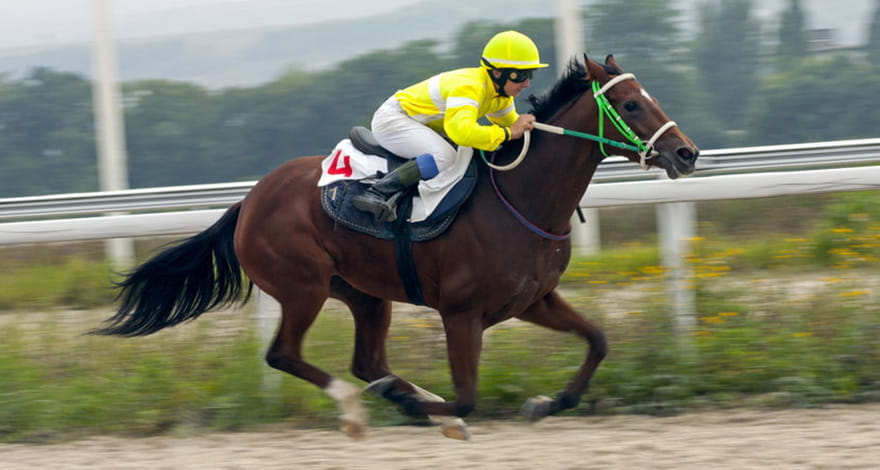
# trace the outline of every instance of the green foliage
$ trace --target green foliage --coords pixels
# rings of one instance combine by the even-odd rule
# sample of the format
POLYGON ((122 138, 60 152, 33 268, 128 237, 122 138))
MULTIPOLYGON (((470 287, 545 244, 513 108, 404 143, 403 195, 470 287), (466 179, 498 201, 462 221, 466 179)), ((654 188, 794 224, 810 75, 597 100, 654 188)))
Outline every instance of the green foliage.
POLYGON ((813 255, 817 260, 828 266, 847 267, 871 266, 880 261, 880 196, 874 192, 859 192, 838 195, 835 202, 829 205, 826 210, 826 216, 813 233, 814 245, 813 255))
POLYGON ((110 282, 110 269, 106 263, 92 261, 77 257, 70 257, 61 262, 48 265, 35 265, 4 269, 0 276, 0 310, 41 309, 62 305, 74 308, 89 308, 107 304, 115 297, 110 282))

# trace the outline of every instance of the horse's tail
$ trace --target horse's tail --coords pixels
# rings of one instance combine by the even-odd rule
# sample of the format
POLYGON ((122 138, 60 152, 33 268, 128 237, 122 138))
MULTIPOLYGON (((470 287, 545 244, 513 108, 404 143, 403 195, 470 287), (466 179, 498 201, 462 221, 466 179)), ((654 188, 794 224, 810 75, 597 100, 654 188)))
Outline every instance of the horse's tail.
POLYGON ((94 334, 128 336, 141 336, 150 334, 164 328, 192 320, 215 307, 229 305, 241 299, 242 304, 251 295, 252 282, 244 286, 244 277, 234 250, 234 233, 242 203, 237 203, 226 211, 220 219, 204 231, 167 248, 129 273, 115 286, 120 290, 116 300, 122 301, 115 315, 106 321, 104 327, 90 332, 94 334))

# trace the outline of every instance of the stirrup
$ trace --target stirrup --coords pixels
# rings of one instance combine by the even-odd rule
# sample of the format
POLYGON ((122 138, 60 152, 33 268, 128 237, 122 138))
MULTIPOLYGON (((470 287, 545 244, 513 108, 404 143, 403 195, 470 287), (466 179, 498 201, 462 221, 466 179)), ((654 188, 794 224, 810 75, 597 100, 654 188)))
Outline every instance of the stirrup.
POLYGON ((353 205, 358 209, 362 211, 371 213, 377 221, 388 222, 394 222, 397 218, 396 212, 397 208, 397 203, 402 194, 399 192, 394 194, 387 199, 383 199, 374 193, 366 192, 353 199, 353 205))

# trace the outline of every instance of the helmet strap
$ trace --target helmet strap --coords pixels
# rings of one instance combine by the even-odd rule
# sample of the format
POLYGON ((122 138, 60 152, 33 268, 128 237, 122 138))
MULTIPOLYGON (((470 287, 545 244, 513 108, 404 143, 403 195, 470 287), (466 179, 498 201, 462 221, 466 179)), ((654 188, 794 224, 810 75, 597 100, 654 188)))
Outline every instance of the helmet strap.
POLYGON ((481 62, 488 68, 487 72, 491 80, 497 85, 498 89, 498 94, 503 97, 508 97, 504 89, 505 85, 509 78, 509 71, 504 69, 497 68, 487 60, 485 58, 481 58, 481 62), (491 72, 496 71, 500 72, 500 76, 498 78, 491 72))

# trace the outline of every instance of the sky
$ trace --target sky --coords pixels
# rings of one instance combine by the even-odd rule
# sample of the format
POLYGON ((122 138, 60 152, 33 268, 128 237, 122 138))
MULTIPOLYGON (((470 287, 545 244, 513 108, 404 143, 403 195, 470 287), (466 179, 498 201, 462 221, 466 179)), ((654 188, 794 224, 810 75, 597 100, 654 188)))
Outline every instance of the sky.
MULTIPOLYGON (((92 4, 97 1, 110 3, 113 13, 113 30, 117 38, 125 39, 163 36, 189 33, 271 26, 286 26, 357 17, 386 12, 416 4, 420 0, 0 0, 0 50, 63 44, 89 42, 92 37, 92 4), (297 13, 281 15, 281 11, 297 13)), ((822 28, 832 24, 852 24, 853 27, 838 28, 838 40, 844 44, 851 44, 862 41, 865 27, 861 26, 873 11, 875 0, 802 0, 802 4, 810 11, 822 10, 821 15, 811 15, 809 28, 822 28)), ((756 14, 764 18, 772 17, 789 0, 755 0, 752 5, 756 14)), ((547 4, 548 14, 552 15, 555 0, 543 0, 547 4)), ((707 0, 676 0, 681 4, 696 4, 707 0)), ((580 0, 581 4, 589 6, 592 0, 580 0)))
MULTIPOLYGON (((421 0, 98 0, 109 4, 113 15, 113 30, 118 38, 139 38, 228 29, 242 29, 252 27, 297 25, 335 19, 345 19, 390 11, 417 3, 421 0), (298 14, 294 17, 279 17, 273 14, 282 3, 288 12, 294 5, 298 14)), ((92 7, 96 0, 0 0, 0 49, 53 45, 90 40, 92 33, 92 7)))

